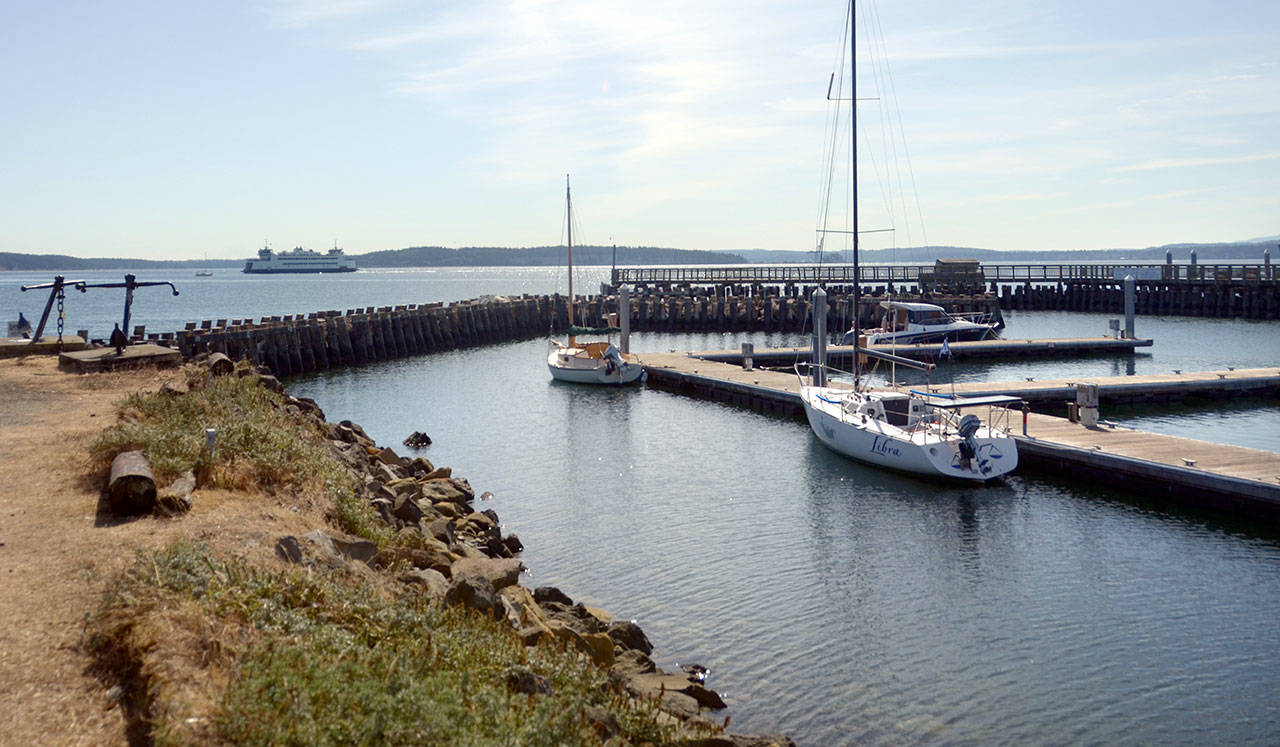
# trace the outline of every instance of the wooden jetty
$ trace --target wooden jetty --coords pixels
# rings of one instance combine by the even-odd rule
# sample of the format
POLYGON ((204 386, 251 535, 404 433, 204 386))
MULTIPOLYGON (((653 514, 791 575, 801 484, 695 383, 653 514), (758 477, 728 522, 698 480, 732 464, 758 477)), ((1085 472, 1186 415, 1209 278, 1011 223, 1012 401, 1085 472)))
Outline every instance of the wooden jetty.
MULTIPOLYGON (((1130 354, 1140 347, 1150 347, 1153 343, 1152 339, 1102 337, 1035 339, 999 339, 948 343, 950 354, 955 359, 1048 357, 1077 357, 1083 355, 1112 354, 1130 354)), ((756 366, 789 366, 798 361, 807 361, 811 355, 810 347, 788 347, 754 350, 751 355, 756 366)), ((942 343, 923 344, 871 345, 869 349, 923 361, 936 360, 942 355, 942 343)), ((740 364, 744 355, 741 350, 718 350, 692 353, 698 359, 740 364)), ((832 361, 852 360, 853 346, 828 346, 828 359, 832 361)))
MULTIPOLYGON (((1013 433, 1019 444, 1020 461, 1028 468, 1077 478, 1085 476, 1099 484, 1127 489, 1153 499, 1212 508, 1274 521, 1280 520, 1280 454, 1144 432, 1106 424, 1092 428, 1065 418, 1026 412, 1027 433, 1013 433)), ((1011 383, 975 383, 954 385, 956 395, 1006 394, 1045 404, 1074 400, 1076 383, 1097 384, 1101 401, 1145 401, 1196 396, 1280 395, 1280 368, 1275 368, 1011 383)), ((646 353, 639 356, 646 369, 650 386, 803 419, 798 377, 793 373, 744 367, 678 353, 646 353)))
POLYGON ((611 273, 610 286, 635 285, 637 296, 651 295, 716 299, 776 297, 807 299, 814 288, 824 286, 834 302, 836 296, 850 296, 856 282, 872 305, 890 288, 898 300, 938 303, 952 310, 968 311, 972 309, 952 307, 962 299, 970 306, 983 300, 1000 310, 1055 310, 1124 313, 1123 278, 1131 274, 1135 279, 1135 308, 1139 315, 1169 315, 1280 320, 1280 268, 1272 265, 1268 256, 1263 263, 1203 264, 1109 264, 983 264, 958 293, 956 284, 938 284, 938 265, 861 265, 856 279, 849 264, 644 267, 617 268, 611 273))

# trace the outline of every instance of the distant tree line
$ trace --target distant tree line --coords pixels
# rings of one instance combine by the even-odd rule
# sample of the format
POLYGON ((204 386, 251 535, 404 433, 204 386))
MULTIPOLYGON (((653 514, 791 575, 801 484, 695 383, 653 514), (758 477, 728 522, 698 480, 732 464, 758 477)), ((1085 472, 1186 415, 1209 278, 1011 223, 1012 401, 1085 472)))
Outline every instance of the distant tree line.
MULTIPOLYGON (((548 266, 565 265, 567 249, 563 246, 546 246, 527 248, 476 247, 453 248, 434 246, 372 252, 361 255, 356 259, 361 267, 470 266, 548 266)), ((617 246, 616 259, 618 265, 717 264, 747 262, 742 256, 733 253, 701 250, 685 250, 666 248, 617 246)), ((582 245, 573 247, 573 260, 576 265, 611 265, 614 260, 615 249, 611 246, 582 245)))
MULTIPOLYGON (((1197 244, 1175 244, 1139 249, 1118 249, 1059 251, 1000 251, 966 247, 933 246, 861 251, 860 260, 867 263, 900 262, 927 264, 941 257, 973 258, 988 263, 1076 263, 1163 262, 1168 250, 1177 262, 1185 262, 1194 249, 1200 262, 1231 260, 1262 261, 1264 251, 1271 250, 1273 261, 1280 263, 1279 236, 1252 241, 1197 244)), ((547 246, 527 248, 422 246, 352 255, 360 267, 523 266, 560 266, 566 262, 565 246, 547 246)), ((733 252, 652 247, 617 246, 616 262, 619 266, 701 264, 764 264, 805 263, 817 261, 817 252, 752 249, 733 252)), ((218 267, 242 267, 244 260, 153 260, 122 258, 80 258, 67 255, 0 252, 0 271, 41 271, 68 272, 82 270, 218 267)), ((614 246, 574 246, 575 265, 610 266, 614 261, 614 246)), ((852 261, 847 252, 826 252, 821 259, 827 264, 852 261)))

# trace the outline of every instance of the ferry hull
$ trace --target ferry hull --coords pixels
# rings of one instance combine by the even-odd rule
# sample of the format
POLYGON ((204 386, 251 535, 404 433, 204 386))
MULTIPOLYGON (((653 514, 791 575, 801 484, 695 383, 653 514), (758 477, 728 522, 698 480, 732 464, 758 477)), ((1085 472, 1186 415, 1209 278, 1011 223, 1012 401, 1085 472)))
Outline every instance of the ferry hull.
POLYGON ((254 268, 247 265, 241 272, 248 274, 304 274, 337 273, 353 272, 357 271, 357 267, 337 267, 315 268, 310 267, 288 268, 254 268))

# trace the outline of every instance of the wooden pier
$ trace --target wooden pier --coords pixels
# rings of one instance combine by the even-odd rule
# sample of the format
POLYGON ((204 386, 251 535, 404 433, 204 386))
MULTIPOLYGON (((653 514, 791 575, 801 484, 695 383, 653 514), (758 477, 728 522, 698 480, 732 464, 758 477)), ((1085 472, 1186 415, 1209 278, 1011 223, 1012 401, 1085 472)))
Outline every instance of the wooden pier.
MULTIPOLYGON (((1093 429, 1061 417, 1027 412, 1027 430, 1024 436, 1015 425, 1021 463, 1027 468, 1078 478, 1084 477, 1103 485, 1129 490, 1159 501, 1204 507, 1280 522, 1280 454, 1145 432, 1106 424, 1093 429)), ((1199 396, 1280 396, 1280 368, 1274 368, 1029 382, 955 384, 954 392, 962 397, 1004 393, 1043 405, 1074 401, 1076 383, 1097 384, 1102 402, 1157 400, 1199 396)), ((800 381, 794 373, 756 369, 675 353, 648 353, 639 355, 653 387, 804 419, 799 393, 800 381)), ((951 394, 952 386, 934 388, 951 394)))
POLYGON ((850 296, 856 283, 868 303, 891 288, 898 300, 937 303, 951 310, 969 311, 954 304, 962 303, 969 307, 984 303, 998 310, 1050 310, 1123 313, 1123 279, 1129 274, 1135 278, 1135 305, 1137 314, 1259 319, 1280 319, 1280 269, 1268 260, 1257 264, 983 264, 962 292, 937 285, 934 265, 862 265, 855 279, 851 264, 646 267, 613 269, 609 285, 632 284, 638 297, 649 295, 718 299, 782 297, 805 300, 816 286, 824 286, 834 302, 835 296, 850 296))
MULTIPOLYGON (((1078 357, 1084 355, 1113 355, 1133 354, 1138 347, 1152 347, 1152 339, 1096 337, 1039 339, 997 339, 978 341, 947 343, 951 357, 955 359, 1056 357, 1078 357)), ((756 349, 751 355, 756 366, 789 366, 798 361, 808 361, 812 351, 806 347, 756 349)), ((942 353, 942 343, 923 344, 871 345, 868 349, 923 361, 938 360, 942 353)), ((744 355, 740 350, 720 350, 692 353, 695 357, 705 360, 740 364, 744 355)), ((847 361, 852 359, 853 346, 828 346, 829 361, 847 361)))

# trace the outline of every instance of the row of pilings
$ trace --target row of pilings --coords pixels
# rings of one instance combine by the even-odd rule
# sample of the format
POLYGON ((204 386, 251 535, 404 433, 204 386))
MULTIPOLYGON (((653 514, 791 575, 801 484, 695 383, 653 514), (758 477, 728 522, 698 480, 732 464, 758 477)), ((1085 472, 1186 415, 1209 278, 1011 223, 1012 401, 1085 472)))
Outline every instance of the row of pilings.
POLYGON ((187 324, 187 329, 174 334, 177 347, 187 357, 216 352, 270 367, 277 376, 287 376, 513 340, 526 339, 567 327, 567 307, 563 296, 525 296, 517 297, 495 297, 447 304, 438 303, 377 307, 266 317, 255 323, 252 319, 224 319, 187 324))
MULTIPOLYGON (((1171 283, 1138 281, 1135 285, 1136 314, 1142 315, 1184 316, 1262 320, 1280 319, 1280 283, 1171 283)), ((999 305, 1005 310, 1047 310, 1124 313, 1123 283, 1081 282, 1077 283, 998 285, 999 305)))
MULTIPOLYGON (((388 306, 249 319, 220 319, 188 324, 184 331, 152 338, 173 339, 186 357, 215 352, 269 366, 277 375, 285 376, 564 332, 568 325, 567 301, 564 296, 490 297, 460 302, 388 306)), ((812 329, 809 289, 793 294, 734 288, 697 290, 640 288, 631 295, 630 329, 639 332, 763 332, 806 333, 812 329)), ((1100 284, 1065 284, 1061 286, 1002 285, 997 292, 970 296, 944 296, 898 293, 895 300, 937 303, 952 312, 981 314, 1001 325, 1001 309, 1031 309, 1123 313, 1123 289, 1100 284)), ((1280 304, 1273 286, 1257 286, 1224 293, 1219 286, 1161 288, 1149 283, 1137 285, 1137 314, 1220 316, 1262 319, 1280 319, 1280 304)), ((854 297, 843 288, 829 289, 827 327, 835 336, 852 326, 855 309, 854 297)), ((577 299, 575 322, 598 325, 619 311, 617 295, 599 295, 577 299)), ((863 294, 855 307, 863 327, 878 324, 884 287, 863 294)))
MULTIPOLYGON (((216 352, 269 367, 279 376, 293 375, 564 332, 568 326, 567 299, 561 295, 488 298, 460 302, 376 307, 248 319, 221 319, 187 323, 185 331, 150 337, 162 341, 172 340, 186 358, 216 352)), ((808 332, 811 328, 811 305, 804 297, 669 294, 653 292, 631 297, 631 329, 635 331, 708 332, 808 332)), ((575 322, 598 325, 619 311, 617 295, 581 296, 575 303, 575 322)), ((852 324, 854 302, 851 296, 833 294, 829 303, 828 329, 838 333, 852 324)), ((948 306, 956 311, 998 312, 995 298, 989 295, 949 299, 948 306)), ((859 306, 863 324, 871 324, 877 316, 877 298, 863 297, 859 306)))

